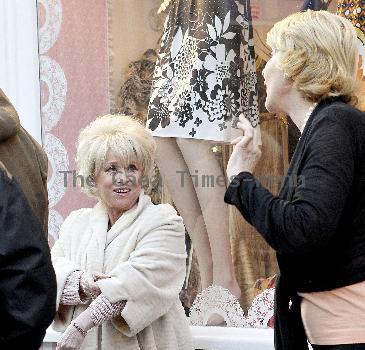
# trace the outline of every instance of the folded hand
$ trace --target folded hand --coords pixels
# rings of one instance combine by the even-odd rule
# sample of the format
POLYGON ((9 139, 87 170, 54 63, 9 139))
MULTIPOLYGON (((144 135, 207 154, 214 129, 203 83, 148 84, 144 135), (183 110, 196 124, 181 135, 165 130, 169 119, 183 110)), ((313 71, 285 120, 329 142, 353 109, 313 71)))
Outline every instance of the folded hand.
POLYGON ((81 275, 80 284, 80 291, 88 298, 90 298, 95 299, 101 292, 100 288, 99 287, 96 282, 97 281, 101 279, 110 278, 110 276, 108 276, 102 273, 94 272, 85 272, 81 275))

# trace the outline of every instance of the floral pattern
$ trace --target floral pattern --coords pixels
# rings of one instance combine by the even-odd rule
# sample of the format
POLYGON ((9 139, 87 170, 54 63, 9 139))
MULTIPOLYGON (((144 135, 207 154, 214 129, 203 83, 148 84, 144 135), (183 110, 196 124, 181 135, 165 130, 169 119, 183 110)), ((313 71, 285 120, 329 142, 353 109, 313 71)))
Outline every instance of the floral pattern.
POLYGON ((201 2, 190 0, 175 0, 171 7, 165 23, 159 54, 155 69, 148 114, 147 127, 157 136, 207 139, 217 141, 230 141, 241 133, 236 127, 239 115, 243 113, 253 126, 258 125, 257 82, 255 60, 252 35, 252 26, 249 0, 205 0, 201 2))
POLYGON ((355 28, 357 33, 358 39, 358 48, 362 63, 362 76, 365 76, 365 0, 339 0, 337 10, 337 14, 342 16, 346 18, 351 21, 355 28))
POLYGON ((351 21, 354 26, 360 30, 365 34, 365 0, 342 0, 338 2, 337 14, 345 17, 351 21))

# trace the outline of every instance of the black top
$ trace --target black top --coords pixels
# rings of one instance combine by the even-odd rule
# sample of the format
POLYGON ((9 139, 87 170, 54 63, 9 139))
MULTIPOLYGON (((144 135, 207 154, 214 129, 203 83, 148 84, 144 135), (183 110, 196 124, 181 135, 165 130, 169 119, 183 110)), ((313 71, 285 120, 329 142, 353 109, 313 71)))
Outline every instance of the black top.
MULTIPOLYGON (((288 300, 278 299, 285 295, 293 301, 292 311, 300 312, 300 305, 296 305, 295 301, 299 302, 297 292, 311 292, 328 290, 352 284, 365 280, 365 113, 358 110, 338 100, 329 99, 320 103, 314 110, 307 123, 295 151, 279 195, 275 197, 257 181, 250 173, 242 172, 232 181, 225 195, 225 201, 236 206, 248 222, 253 225, 268 243, 276 252, 281 275, 278 281, 276 307, 288 308, 288 300)), ((276 338, 276 349, 299 350, 306 347, 293 347, 282 339, 276 338)), ((286 315, 283 310, 277 310, 276 316, 286 315)), ((279 334, 291 337, 282 328, 279 334)), ((283 325, 281 320, 277 319, 277 325, 283 325)), ((296 331, 302 330, 302 325, 298 325, 296 331)), ((296 313, 295 320, 301 320, 296 313)), ((298 334, 295 340, 302 339, 298 334)))
POLYGON ((36 350, 40 347, 47 328, 53 320, 56 309, 56 277, 52 266, 48 244, 43 234, 39 221, 33 213, 22 190, 16 180, 9 177, 0 161, 0 313, 1 317, 0 338, 0 349, 25 349, 36 350))

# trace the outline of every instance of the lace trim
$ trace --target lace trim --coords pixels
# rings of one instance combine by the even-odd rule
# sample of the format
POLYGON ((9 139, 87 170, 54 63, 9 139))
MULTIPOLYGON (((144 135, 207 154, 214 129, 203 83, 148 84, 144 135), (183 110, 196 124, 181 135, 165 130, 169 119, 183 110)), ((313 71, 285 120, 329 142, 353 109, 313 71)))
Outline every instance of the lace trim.
POLYGON ((244 313, 236 297, 231 294, 230 291, 220 286, 210 286, 199 294, 195 300, 190 311, 190 324, 194 326, 206 326, 209 318, 213 314, 217 314, 224 318, 225 323, 229 327, 239 327, 262 328, 267 328, 274 314, 274 295, 275 289, 271 288, 267 289, 256 297, 248 311, 247 317, 244 313))

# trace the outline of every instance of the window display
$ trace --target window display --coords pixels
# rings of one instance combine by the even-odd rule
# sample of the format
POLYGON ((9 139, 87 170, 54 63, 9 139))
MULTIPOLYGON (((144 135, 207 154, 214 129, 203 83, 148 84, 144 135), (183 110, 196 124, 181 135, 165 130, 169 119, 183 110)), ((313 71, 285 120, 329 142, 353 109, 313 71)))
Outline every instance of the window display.
POLYGON ((230 248, 228 214, 227 206, 220 200, 224 192, 225 176, 211 150, 211 142, 229 142, 241 134, 235 128, 239 114, 244 113, 254 126, 258 124, 256 77, 249 6, 246 1, 208 1, 200 2, 175 0, 170 2, 155 70, 148 115, 147 126, 156 138, 158 149, 157 164, 172 196, 172 199, 183 218, 197 255, 202 286, 203 290, 212 284, 225 287, 238 298, 241 293, 235 277, 230 248), (209 177, 213 182, 206 185, 194 180, 191 175, 199 177, 209 177), (222 184, 215 183, 218 179, 222 179, 222 184), (179 175, 181 175, 181 185, 179 186, 179 175), (200 226, 195 225, 200 220, 200 226))
POLYGON ((79 194, 78 186, 83 186, 75 165, 75 143, 80 130, 100 115, 114 113, 128 115, 139 121, 153 136, 157 145, 154 174, 146 191, 155 204, 166 203, 173 205, 184 221, 187 247, 186 276, 180 299, 193 324, 244 327, 248 326, 273 327, 273 298, 278 269, 275 250, 270 247, 250 222, 235 207, 225 204, 224 195, 230 183, 226 170, 234 146, 230 143, 243 135, 238 116, 244 115, 253 127, 261 128, 262 154, 252 176, 276 197, 287 179, 285 175, 301 135, 299 128, 283 111, 268 110, 266 105, 267 89, 263 72, 273 54, 265 39, 274 24, 292 14, 307 9, 337 13, 352 22, 358 37, 358 49, 362 60, 359 65, 357 94, 359 99, 358 107, 365 109, 364 59, 365 55, 364 1, 324 0, 100 0, 85 2, 54 0, 38 0, 43 141, 50 160, 50 245, 57 240, 60 226, 71 211, 93 205, 92 201, 79 194))

